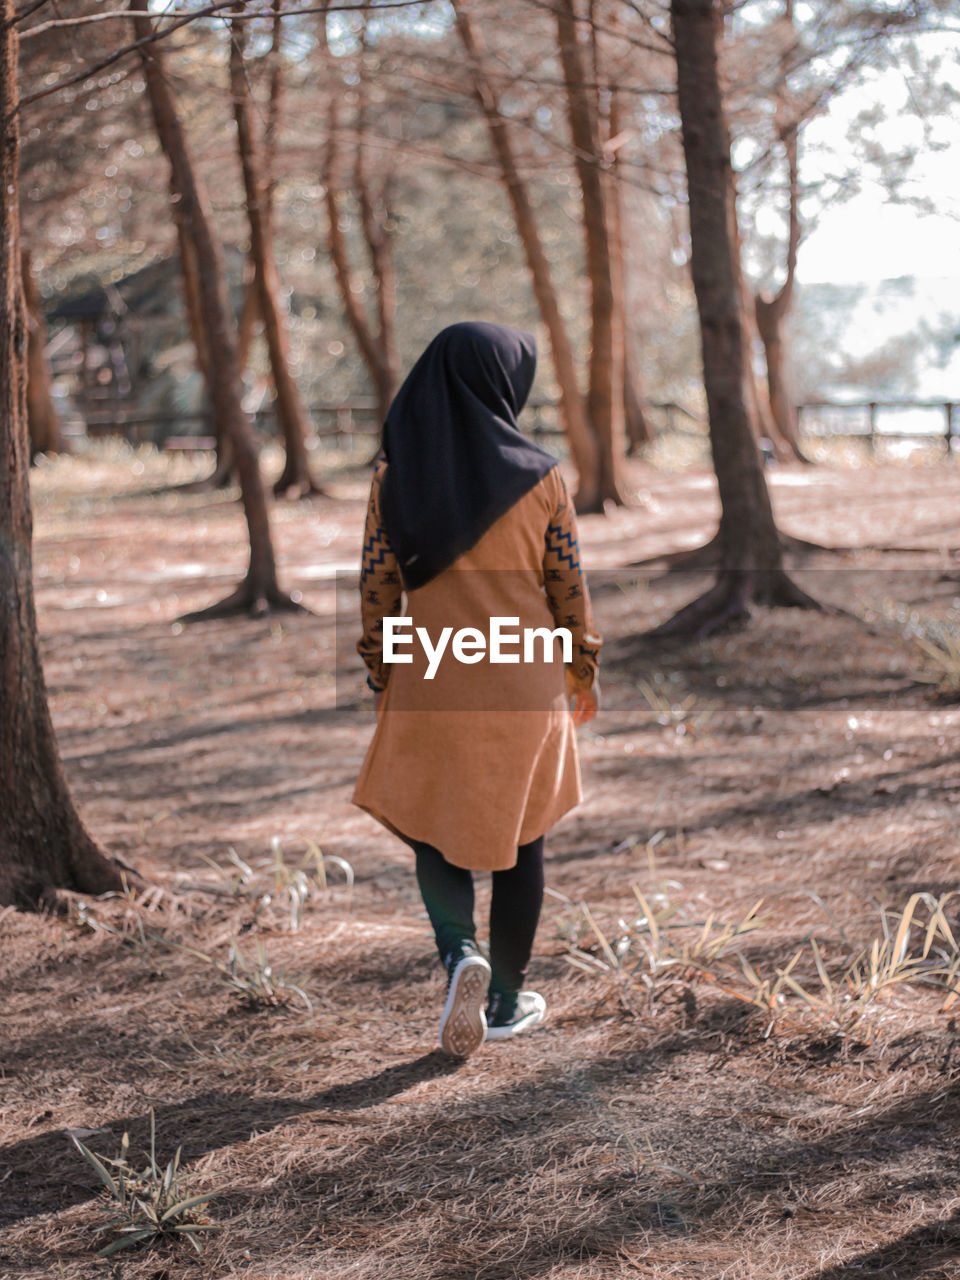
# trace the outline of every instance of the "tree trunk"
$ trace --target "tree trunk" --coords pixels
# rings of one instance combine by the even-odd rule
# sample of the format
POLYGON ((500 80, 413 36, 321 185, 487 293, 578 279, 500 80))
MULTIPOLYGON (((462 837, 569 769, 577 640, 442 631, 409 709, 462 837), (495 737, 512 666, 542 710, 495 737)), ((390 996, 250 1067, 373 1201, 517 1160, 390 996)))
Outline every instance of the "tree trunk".
POLYGON ((173 215, 176 227, 186 316, 194 348, 197 368, 207 385, 208 393, 211 376, 209 346, 204 325, 196 254, 179 209, 179 200, 171 189, 173 215))
POLYGON ((289 345, 279 303, 280 283, 274 251, 271 222, 268 212, 269 179, 262 165, 252 118, 250 93, 245 71, 246 22, 231 23, 230 62, 230 80, 250 234, 251 254, 254 266, 259 310, 268 349, 276 397, 276 409, 286 448, 285 466, 274 487, 274 493, 298 497, 314 495, 323 492, 311 475, 306 447, 308 418, 289 367, 289 345))
POLYGON ((764 441, 778 461, 788 461, 789 453, 781 440, 772 412, 765 385, 758 375, 754 362, 754 350, 757 337, 755 316, 750 293, 743 280, 742 317, 744 360, 743 378, 744 382, 744 393, 757 443, 764 441))
POLYGON ((637 380, 630 357, 625 354, 623 375, 624 379, 624 411, 626 436, 630 453, 634 452, 643 445, 650 443, 653 437, 649 422, 637 391, 637 380))
POLYGON ((777 305, 777 299, 760 294, 755 299, 755 312, 758 331, 764 347, 770 408, 779 435, 795 460, 806 461, 799 446, 797 415, 790 388, 786 342, 784 336, 785 311, 777 305))
POLYGON ((336 280, 344 312, 376 391, 380 423, 384 422, 399 379, 399 361, 396 349, 394 326, 395 293, 392 257, 389 245, 385 244, 386 229, 378 229, 360 151, 355 166, 355 191, 361 206, 361 218, 377 291, 379 327, 376 331, 356 293, 346 241, 340 225, 339 199, 342 180, 340 169, 340 119, 339 104, 334 96, 329 105, 329 127, 324 176, 325 200, 328 224, 328 243, 336 280))
MULTIPOLYGON (((236 329, 228 293, 223 248, 214 230, 206 192, 193 164, 164 65, 160 44, 155 42, 140 48, 148 96, 160 145, 171 165, 171 183, 176 193, 184 228, 196 254, 200 302, 209 348, 214 419, 224 425, 233 448, 250 543, 250 560, 245 580, 229 598, 192 617, 197 618, 242 611, 261 615, 271 607, 290 609, 299 607, 278 588, 265 489, 259 469, 257 445, 251 422, 242 407, 236 329)), ((129 0, 136 39, 147 39, 153 32, 153 20, 138 7, 142 0, 129 0)))
POLYGON ((712 588, 656 630, 661 634, 707 632, 749 615, 751 603, 816 606, 787 576, 782 565, 782 550, 744 391, 745 343, 739 251, 729 133, 722 103, 717 58, 723 11, 722 0, 670 0, 677 66, 682 138, 688 178, 692 273, 699 314, 711 446, 721 505, 718 578, 712 588))
POLYGON ((381 355, 380 366, 374 377, 377 392, 380 421, 385 419, 400 379, 400 364, 396 341, 396 286, 393 252, 393 219, 390 208, 390 196, 393 186, 393 172, 389 170, 381 184, 379 195, 374 195, 366 166, 368 123, 367 79, 361 60, 360 69, 359 99, 356 121, 356 145, 353 181, 376 294, 378 325, 378 344, 381 355))
MULTIPOLYGON (((788 241, 784 282, 775 295, 759 294, 754 298, 754 311, 759 336, 764 345, 769 403, 777 432, 790 456, 801 461, 807 461, 800 448, 797 415, 790 388, 788 355, 783 333, 792 303, 795 289, 797 260, 801 237, 799 209, 798 137, 796 123, 781 128, 781 140, 784 144, 788 171, 788 241)), ((788 17, 793 15, 788 5, 788 17)))
POLYGON ((531 275, 532 285, 543 323, 548 332, 559 391, 561 415, 579 483, 575 497, 576 509, 582 513, 603 511, 598 441, 588 421, 577 381, 575 360, 552 282, 549 264, 540 239, 526 187, 519 173, 507 124, 500 111, 498 98, 484 70, 480 49, 462 1, 458 0, 453 4, 457 26, 470 63, 475 98, 485 119, 531 275))
POLYGON ((283 20, 283 10, 278 6, 273 13, 271 47, 268 57, 269 65, 269 83, 268 106, 264 135, 264 166, 266 183, 265 204, 267 218, 272 221, 276 180, 275 163, 282 112, 284 87, 283 20))
MULTIPOLYGON (((631 455, 641 446, 651 442, 653 434, 643 406, 638 388, 640 383, 630 352, 627 318, 626 275, 626 257, 624 247, 623 193, 620 172, 620 146, 616 145, 613 156, 610 190, 611 232, 610 240, 614 289, 615 321, 622 335, 623 359, 623 397, 624 421, 628 451, 631 455)), ((622 115, 620 107, 620 91, 613 84, 610 88, 609 141, 619 140, 622 127, 622 115)))
POLYGON ((244 263, 243 296, 238 323, 238 361, 242 376, 246 371, 259 317, 259 300, 256 268, 250 256, 244 263))
POLYGON ((591 350, 589 366, 588 415, 599 442, 599 487, 601 499, 623 504, 622 462, 625 452, 624 427, 624 351, 622 326, 618 325, 611 245, 607 176, 603 167, 595 102, 586 89, 587 75, 577 34, 577 17, 573 0, 558 0, 556 11, 557 31, 576 169, 582 193, 586 267, 590 284, 591 306, 591 350))
POLYGON ((206 406, 211 418, 211 425, 216 444, 216 465, 210 477, 185 485, 187 489, 222 489, 230 485, 235 477, 234 453, 227 427, 217 416, 213 394, 210 354, 202 307, 196 251, 186 228, 175 188, 171 182, 171 205, 176 230, 185 312, 194 349, 197 368, 203 381, 206 406))
POLYGON ((352 331, 377 393, 378 407, 382 422, 385 418, 392 394, 393 379, 385 359, 385 355, 354 290, 352 273, 345 238, 340 225, 339 196, 330 158, 333 146, 328 144, 328 162, 324 185, 328 227, 328 245, 343 309, 349 326, 352 331))
POLYGON ((27 409, 31 456, 35 459, 40 453, 55 454, 64 451, 59 418, 52 397, 49 368, 46 358, 47 328, 40 295, 32 274, 30 251, 22 250, 21 257, 23 291, 28 329, 27 362, 27 409))
MULTIPOLYGON (((743 394, 746 401, 752 429, 759 449, 763 440, 779 461, 788 461, 790 455, 780 438, 765 389, 758 377, 754 364, 754 348, 757 335, 752 295, 740 266, 738 270, 741 292, 741 320, 743 336, 743 394)), ((739 225, 734 204, 734 230, 738 264, 742 264, 742 247, 739 225)))
POLYGON ((2 0, 0 27, 0 456, 5 461, 0 470, 0 724, 3 736, 0 752, 0 904, 29 908, 37 906, 59 888, 92 894, 122 889, 122 866, 104 856, 83 826, 70 797, 56 745, 40 659, 32 581, 32 523, 29 488, 29 453, 25 356, 28 342, 20 257, 18 179, 19 143, 17 39, 14 0, 2 0))
POLYGON ((357 154, 354 177, 356 194, 360 207, 361 219, 376 291, 379 332, 378 343, 381 359, 374 377, 377 392, 379 417, 382 424, 385 419, 399 382, 400 367, 395 328, 396 294, 390 213, 386 206, 389 183, 385 184, 381 198, 381 211, 378 215, 364 166, 363 133, 362 127, 357 144, 357 154))

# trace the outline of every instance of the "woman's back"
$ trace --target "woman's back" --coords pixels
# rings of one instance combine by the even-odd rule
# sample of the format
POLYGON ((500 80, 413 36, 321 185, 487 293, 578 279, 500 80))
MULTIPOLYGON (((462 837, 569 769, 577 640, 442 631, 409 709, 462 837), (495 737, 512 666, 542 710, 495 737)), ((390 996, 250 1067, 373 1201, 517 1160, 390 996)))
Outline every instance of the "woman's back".
MULTIPOLYGON (((407 661, 383 664, 387 685, 377 732, 357 783, 354 801, 395 830, 442 848, 451 862, 480 869, 512 865, 518 844, 541 834, 581 798, 573 726, 567 710, 563 654, 559 642, 551 645, 552 661, 545 661, 544 640, 535 638, 535 661, 522 662, 525 631, 552 632, 558 623, 545 580, 561 571, 549 567, 550 532, 559 512, 570 508, 565 486, 555 467, 451 566, 408 595, 404 643, 396 648, 407 661), (489 661, 489 640, 494 618, 507 619, 518 641, 503 650, 518 661, 489 661), (485 639, 487 651, 480 661, 463 661, 455 654, 455 634, 472 628, 485 639), (415 633, 423 627, 434 650, 448 630, 444 651, 429 680, 430 655, 415 633)), ((376 478, 365 545, 375 547, 379 516, 376 478)), ((368 557, 377 611, 384 607, 384 587, 376 586, 376 553, 368 557)), ((588 617, 582 614, 576 642, 581 642, 588 617)), ((559 585, 564 598, 576 589, 565 581, 559 585)), ((397 603, 399 613, 399 583, 393 582, 397 603)))
POLYGON ((532 386, 537 354, 531 334, 470 321, 440 332, 414 366, 392 404, 383 429, 383 461, 374 475, 364 534, 360 582, 363 634, 359 643, 379 719, 352 799, 413 848, 418 882, 448 979, 439 1040, 446 1052, 465 1057, 485 1040, 509 1038, 541 1021, 546 1007, 542 995, 522 989, 543 897, 543 836, 581 797, 573 725, 596 712, 595 680, 598 646, 578 557, 573 509, 554 459, 522 434, 516 421, 532 386), (472 870, 493 870, 489 961, 477 950, 472 870))

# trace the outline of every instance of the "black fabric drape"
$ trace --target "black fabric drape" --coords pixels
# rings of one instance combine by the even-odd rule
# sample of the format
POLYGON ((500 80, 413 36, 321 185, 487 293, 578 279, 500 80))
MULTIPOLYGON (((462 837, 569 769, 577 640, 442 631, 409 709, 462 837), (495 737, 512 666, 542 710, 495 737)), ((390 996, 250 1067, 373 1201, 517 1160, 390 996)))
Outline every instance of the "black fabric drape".
POLYGON ((412 590, 430 581, 478 542, 485 532, 556 465, 556 459, 521 435, 516 420, 530 392, 536 368, 536 347, 533 335, 504 326, 466 321, 442 330, 423 352, 399 390, 388 412, 383 433, 383 452, 388 464, 381 493, 381 508, 387 537, 398 559, 405 587, 412 590))

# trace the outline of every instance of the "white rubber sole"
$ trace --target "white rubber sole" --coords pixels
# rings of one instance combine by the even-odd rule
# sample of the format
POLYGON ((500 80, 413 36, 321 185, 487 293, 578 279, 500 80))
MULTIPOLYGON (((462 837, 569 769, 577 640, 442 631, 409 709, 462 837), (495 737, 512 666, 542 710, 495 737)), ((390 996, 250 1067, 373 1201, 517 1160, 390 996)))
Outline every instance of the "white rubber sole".
POLYGON ((470 955, 463 958, 454 969, 440 1023, 439 1042, 444 1052, 453 1057, 464 1058, 476 1051, 484 1042, 487 1032, 485 1009, 491 973, 490 964, 481 955, 470 955))
POLYGON ((503 1040, 514 1037, 528 1030, 542 1021, 546 1012, 546 1001, 537 993, 527 993, 535 998, 535 1005, 524 1017, 506 1027, 487 1027, 485 1039, 491 1041, 503 1040))

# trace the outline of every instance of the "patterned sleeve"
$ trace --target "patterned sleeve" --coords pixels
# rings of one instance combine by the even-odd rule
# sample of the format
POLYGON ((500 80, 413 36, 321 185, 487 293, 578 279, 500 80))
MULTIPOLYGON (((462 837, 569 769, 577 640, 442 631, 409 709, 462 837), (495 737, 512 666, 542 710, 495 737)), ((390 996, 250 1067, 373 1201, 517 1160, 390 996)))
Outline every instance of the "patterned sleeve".
POLYGON ((587 691, 596 681, 602 640, 596 630, 587 583, 581 567, 575 514, 572 501, 562 478, 557 471, 560 488, 558 504, 547 531, 543 563, 545 589, 556 625, 570 628, 573 641, 573 662, 567 669, 575 686, 587 691))
POLYGON ((359 584, 361 600, 362 635, 356 647, 368 670, 367 685, 377 693, 386 687, 389 670, 383 662, 383 618, 401 613, 402 586, 398 563, 387 538, 380 513, 380 488, 387 463, 380 462, 375 470, 372 482, 364 533, 359 584))

